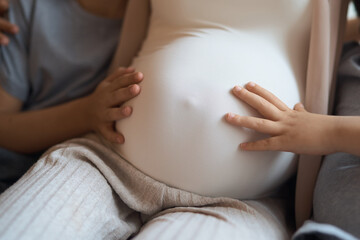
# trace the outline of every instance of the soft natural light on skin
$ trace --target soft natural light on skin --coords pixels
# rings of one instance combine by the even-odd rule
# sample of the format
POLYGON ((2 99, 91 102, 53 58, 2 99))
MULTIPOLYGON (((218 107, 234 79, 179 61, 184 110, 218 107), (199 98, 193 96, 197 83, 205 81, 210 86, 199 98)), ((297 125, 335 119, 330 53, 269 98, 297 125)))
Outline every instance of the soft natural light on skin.
POLYGON ((276 188, 292 174, 296 168, 296 156, 288 152, 247 152, 239 150, 239 143, 258 140, 267 136, 242 128, 235 128, 225 122, 224 115, 228 112, 234 112, 244 116, 261 117, 254 109, 234 97, 230 90, 236 85, 244 86, 248 81, 255 81, 262 86, 272 92, 289 106, 293 106, 304 99, 306 72, 311 26, 312 0, 293 1, 275 0, 225 0, 219 1, 193 0, 170 1, 166 0, 152 0, 152 12, 148 33, 141 50, 131 65, 146 76, 142 84, 142 93, 136 98, 126 103, 135 109, 130 119, 117 121, 117 129, 123 133, 126 139, 125 144, 116 146, 116 151, 129 162, 149 176, 170 186, 207 196, 222 196, 245 199, 262 196, 276 188))

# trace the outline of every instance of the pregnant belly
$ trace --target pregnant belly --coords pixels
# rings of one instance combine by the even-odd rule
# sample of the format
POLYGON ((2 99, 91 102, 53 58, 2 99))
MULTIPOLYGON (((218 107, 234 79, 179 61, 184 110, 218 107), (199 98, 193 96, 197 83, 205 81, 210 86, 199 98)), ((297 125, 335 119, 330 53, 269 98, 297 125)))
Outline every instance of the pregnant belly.
POLYGON ((250 81, 254 81, 274 92, 288 105, 292 105, 301 100, 302 83, 297 81, 284 51, 274 43, 251 36, 221 32, 216 34, 208 34, 204 37, 198 34, 184 36, 155 47, 151 43, 151 39, 146 42, 139 56, 134 60, 133 65, 137 70, 143 72, 145 77, 140 95, 128 103, 134 110, 130 118, 118 122, 116 128, 124 134, 126 143, 116 148, 120 155, 144 173, 170 186, 207 196, 222 196, 238 198, 255 198, 269 193, 286 180, 294 171, 296 164, 294 154, 281 152, 247 152, 239 150, 239 143, 268 137, 250 130, 229 125, 223 120, 226 112, 235 112, 241 115, 259 116, 255 111, 234 97, 230 92, 233 86, 250 81))

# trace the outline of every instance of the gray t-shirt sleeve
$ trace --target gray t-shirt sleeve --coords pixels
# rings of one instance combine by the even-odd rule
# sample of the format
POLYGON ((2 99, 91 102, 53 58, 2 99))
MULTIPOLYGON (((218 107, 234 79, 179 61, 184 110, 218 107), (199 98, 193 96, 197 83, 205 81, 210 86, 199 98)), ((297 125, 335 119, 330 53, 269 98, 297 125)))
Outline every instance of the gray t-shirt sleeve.
POLYGON ((32 8, 33 0, 11 0, 8 15, 8 19, 19 27, 19 32, 15 35, 9 35, 10 39, 9 46, 0 46, 0 84, 3 89, 11 95, 19 99, 24 102, 27 98, 29 94, 30 88, 28 76, 28 52, 30 24, 32 16, 32 8))

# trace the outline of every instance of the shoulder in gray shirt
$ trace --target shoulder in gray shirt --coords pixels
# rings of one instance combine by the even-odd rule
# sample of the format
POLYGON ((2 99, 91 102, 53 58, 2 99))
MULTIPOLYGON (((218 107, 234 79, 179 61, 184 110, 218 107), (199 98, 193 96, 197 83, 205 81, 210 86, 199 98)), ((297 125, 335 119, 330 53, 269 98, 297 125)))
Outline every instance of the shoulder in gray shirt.
POLYGON ((20 30, 18 34, 11 37, 10 45, 0 48, 0 84, 8 93, 24 102, 23 110, 39 109, 63 103, 88 94, 93 91, 99 82, 105 78, 108 66, 111 60, 117 44, 121 28, 121 20, 113 20, 99 17, 87 12, 74 0, 10 0, 9 20, 19 26, 20 30))

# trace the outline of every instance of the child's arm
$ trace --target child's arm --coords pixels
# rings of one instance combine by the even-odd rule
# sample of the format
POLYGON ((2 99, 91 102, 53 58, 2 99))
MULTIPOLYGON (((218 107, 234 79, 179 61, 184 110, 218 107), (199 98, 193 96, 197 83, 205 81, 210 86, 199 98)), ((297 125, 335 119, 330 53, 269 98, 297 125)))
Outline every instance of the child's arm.
POLYGON ((114 122, 130 116, 132 111, 131 107, 122 105, 127 101, 140 93, 140 87, 137 83, 141 82, 143 78, 142 73, 135 73, 133 69, 119 69, 99 84, 95 91, 91 95, 57 106, 41 110, 24 112, 20 112, 22 104, 19 100, 10 95, 0 88, 0 146, 15 151, 25 153, 31 153, 43 150, 53 145, 68 139, 79 136, 88 132, 93 131, 100 133, 107 139, 113 142, 121 143, 125 142, 123 136, 115 131, 114 126, 114 122))
POLYGON ((260 112, 266 118, 264 119, 238 115, 231 113, 226 114, 226 120, 230 123, 239 126, 253 129, 260 132, 271 135, 270 137, 256 142, 244 143, 240 145, 242 150, 259 151, 267 150, 282 151, 287 151, 302 154, 313 154, 318 155, 336 152, 346 152, 360 156, 360 117, 330 116, 310 113, 305 110, 302 104, 296 104, 293 110, 289 108, 273 94, 253 83, 248 83, 245 88, 234 87, 233 94, 260 112))
POLYGON ((18 31, 19 30, 17 26, 11 23, 3 17, 6 12, 7 12, 8 8, 8 0, 0 0, 0 45, 7 45, 9 42, 9 38, 3 33, 7 32, 6 33, 16 34, 18 31))

